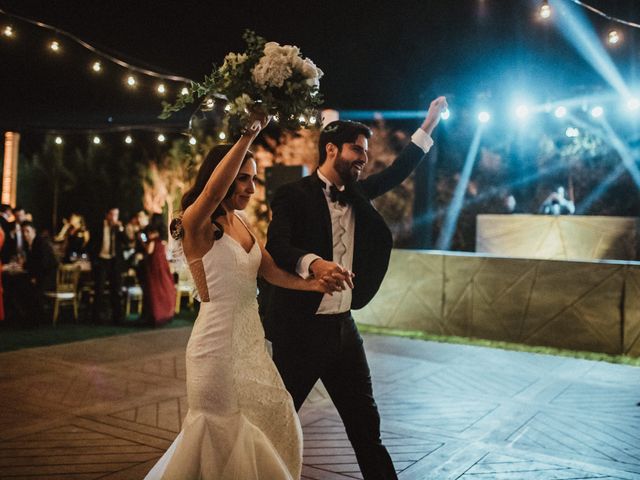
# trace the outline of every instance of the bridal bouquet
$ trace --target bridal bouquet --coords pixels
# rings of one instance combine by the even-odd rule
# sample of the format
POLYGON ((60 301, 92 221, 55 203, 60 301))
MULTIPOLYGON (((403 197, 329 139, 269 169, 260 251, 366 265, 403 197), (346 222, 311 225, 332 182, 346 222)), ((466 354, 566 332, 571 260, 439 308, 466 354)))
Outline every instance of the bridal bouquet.
POLYGON ((309 59, 302 57, 298 47, 270 42, 248 30, 242 35, 248 47, 244 53, 230 53, 225 56, 224 63, 219 68, 215 67, 210 75, 205 77, 203 83, 192 82, 186 93, 179 96, 173 105, 163 101, 163 110, 161 118, 168 118, 171 114, 200 99, 211 105, 216 98, 226 101, 225 111, 229 114, 230 123, 248 127, 250 111, 257 110, 270 115, 284 128, 295 130, 315 123, 318 108, 322 101, 319 91, 319 80, 324 73, 309 59))

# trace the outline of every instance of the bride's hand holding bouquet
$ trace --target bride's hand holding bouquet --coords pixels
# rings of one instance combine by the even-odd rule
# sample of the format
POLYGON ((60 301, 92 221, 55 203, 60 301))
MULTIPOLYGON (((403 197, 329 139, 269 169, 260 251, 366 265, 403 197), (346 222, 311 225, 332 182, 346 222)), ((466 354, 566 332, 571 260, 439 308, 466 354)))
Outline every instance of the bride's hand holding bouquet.
POLYGON ((225 108, 231 124, 245 128, 251 125, 250 120, 252 113, 259 112, 272 117, 284 128, 294 130, 314 125, 317 119, 317 109, 323 101, 319 92, 319 80, 324 73, 309 59, 302 57, 298 47, 270 42, 250 31, 246 31, 243 37, 247 44, 247 49, 241 53, 230 53, 225 56, 224 63, 219 68, 215 67, 210 75, 206 76, 203 82, 192 82, 186 94, 178 96, 174 104, 164 103, 161 118, 165 118, 197 100, 211 101, 217 99, 226 102, 225 108))

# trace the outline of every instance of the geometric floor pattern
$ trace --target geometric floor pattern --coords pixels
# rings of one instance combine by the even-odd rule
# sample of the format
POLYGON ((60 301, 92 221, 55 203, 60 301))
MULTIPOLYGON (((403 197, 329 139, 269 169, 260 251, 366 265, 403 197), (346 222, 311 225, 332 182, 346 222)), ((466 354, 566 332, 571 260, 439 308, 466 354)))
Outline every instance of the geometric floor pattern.
MULTIPOLYGON (((364 336, 374 383, 374 390, 382 419, 382 435, 401 480, 463 480, 640 479, 640 368, 559 357, 369 335, 364 336)), ((187 407, 184 352, 190 331, 186 328, 154 331, 0 354, 0 479, 106 479, 111 480, 142 479, 179 432, 187 407)), ((317 385, 300 412, 304 435, 303 479, 326 480, 350 480, 363 478, 340 420, 322 385, 317 385)))

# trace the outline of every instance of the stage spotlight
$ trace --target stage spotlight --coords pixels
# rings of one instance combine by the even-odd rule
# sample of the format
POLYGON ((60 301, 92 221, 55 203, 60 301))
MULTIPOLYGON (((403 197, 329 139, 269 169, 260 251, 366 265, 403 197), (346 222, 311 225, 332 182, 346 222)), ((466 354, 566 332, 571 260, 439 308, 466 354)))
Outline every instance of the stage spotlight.
POLYGON ((566 116, 567 112, 567 111, 566 107, 562 106, 560 106, 555 109, 554 114, 556 118, 562 118, 566 116))
POLYGON ((485 111, 481 111, 478 115, 478 121, 482 123, 486 123, 490 121, 491 117, 491 116, 489 113, 485 111))
POLYGON ((590 112, 592 117, 597 118, 601 117, 603 115, 604 111, 603 107, 599 106, 596 106, 592 108, 591 112, 590 112))
POLYGON ((621 39, 619 32, 614 29, 609 31, 607 36, 607 40, 610 45, 615 45, 619 43, 621 39))
POLYGON ((636 97, 631 97, 627 100, 626 104, 626 108, 630 111, 634 111, 639 109, 640 107, 640 100, 636 97))
POLYGON ((574 127, 568 127, 565 132, 565 135, 569 138, 575 138, 579 136, 580 134, 579 129, 574 127))
POLYGON ((543 19, 547 20, 546 19, 550 18, 551 14, 551 9, 548 3, 548 0, 543 0, 542 4, 539 10, 539 16, 543 19))
POLYGON ((521 120, 525 120, 529 115, 530 114, 530 110, 528 106, 523 104, 520 105, 516 107, 515 113, 516 117, 521 120))
POLYGON ((440 115, 442 120, 448 120, 450 117, 450 113, 449 109, 446 109, 442 111, 440 115))

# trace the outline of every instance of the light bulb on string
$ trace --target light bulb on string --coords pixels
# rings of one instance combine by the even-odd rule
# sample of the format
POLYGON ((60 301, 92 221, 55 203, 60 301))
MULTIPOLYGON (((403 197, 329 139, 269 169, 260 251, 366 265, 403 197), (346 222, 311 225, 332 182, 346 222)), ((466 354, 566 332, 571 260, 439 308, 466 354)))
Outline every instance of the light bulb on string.
POLYGON ((195 137, 190 137, 189 142, 190 145, 196 145, 197 141, 195 137))
POLYGON ((166 89, 165 85, 161 83, 161 84, 158 85, 156 90, 158 94, 163 95, 166 93, 166 89))
POLYGON ((124 140, 126 144, 131 144, 133 143, 133 139, 131 135, 127 135, 124 140))
POLYGON ((92 140, 95 145, 99 145, 101 142, 101 138, 98 136, 94 136, 92 140))
POLYGON ((157 137, 158 142, 163 143, 166 141, 166 137, 162 134, 159 134, 157 137))
POLYGON ((562 106, 559 106, 555 109, 554 114, 556 118, 562 118, 566 116, 567 112, 567 111, 566 107, 562 106))
POLYGON ((542 4, 539 10, 539 16, 544 20, 550 18, 551 14, 551 8, 548 3, 548 0, 543 0, 542 4))
POLYGON ((312 125, 315 125, 317 121, 316 117, 315 116, 311 116, 309 119, 309 123, 312 125))
POLYGON ((59 53, 61 49, 61 46, 59 42, 54 40, 49 45, 49 49, 54 52, 57 53, 59 53))
POLYGON ((16 35, 15 34, 13 27, 10 25, 5 25, 2 29, 2 35, 8 38, 12 38, 16 35))
POLYGON ((137 82, 136 78, 132 75, 128 75, 126 79, 126 84, 131 88, 135 87, 137 83, 137 82))
POLYGON ((189 91, 187 87, 183 87, 180 92, 182 96, 188 95, 189 91))
POLYGON ((620 43, 621 39, 621 35, 617 30, 613 29, 608 32, 607 37, 607 41, 609 45, 616 45, 620 43))
POLYGON ((62 137, 58 136, 56 137, 55 137, 54 141, 56 145, 62 145, 63 141, 62 137))
POLYGON ((226 134, 223 132, 221 132, 218 134, 218 138, 221 140, 225 140, 226 138, 226 134))
POLYGON ((92 72, 98 73, 102 71, 102 66, 100 61, 96 61, 92 64, 91 69, 94 71, 92 72))

